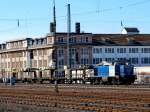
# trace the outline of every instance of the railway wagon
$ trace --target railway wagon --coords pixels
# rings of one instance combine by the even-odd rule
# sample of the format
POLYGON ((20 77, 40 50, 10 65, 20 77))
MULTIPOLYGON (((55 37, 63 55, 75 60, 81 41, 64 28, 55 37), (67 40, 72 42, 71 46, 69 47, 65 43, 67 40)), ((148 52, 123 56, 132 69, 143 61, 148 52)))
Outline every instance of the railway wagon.
POLYGON ((25 72, 22 78, 22 82, 37 83, 43 83, 48 82, 49 83, 53 82, 54 78, 54 76, 52 76, 49 69, 41 70, 42 69, 38 70, 40 69, 34 69, 36 70, 24 71, 25 72))
POLYGON ((140 67, 135 67, 134 71, 135 69, 135 73, 137 77, 136 83, 143 84, 150 84, 150 66, 144 66, 140 67))
POLYGON ((91 81, 91 77, 94 77, 94 69, 88 69, 90 68, 86 69, 81 69, 71 70, 71 76, 72 78, 71 79, 73 83, 83 83, 90 82, 91 81))

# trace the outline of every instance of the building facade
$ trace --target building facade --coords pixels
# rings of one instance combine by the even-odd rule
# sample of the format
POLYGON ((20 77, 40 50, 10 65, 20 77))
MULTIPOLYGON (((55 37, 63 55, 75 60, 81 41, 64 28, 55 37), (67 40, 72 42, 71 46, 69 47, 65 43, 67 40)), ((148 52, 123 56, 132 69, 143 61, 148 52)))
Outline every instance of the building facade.
POLYGON ((139 34, 131 35, 110 34, 109 34, 95 34, 93 37, 93 50, 92 48, 93 56, 93 64, 97 64, 103 61, 111 62, 119 60, 127 60, 129 61, 137 67, 144 66, 150 66, 150 35, 139 34))
POLYGON ((49 34, 45 37, 41 38, 34 38, 36 39, 28 38, 10 41, 0 45, 0 77, 2 78, 6 77, 8 78, 13 75, 19 78, 30 77, 50 77, 52 74, 50 69, 57 68, 57 74, 61 76, 64 75, 64 68, 67 64, 68 58, 69 60, 71 69, 79 68, 82 65, 94 65, 99 63, 103 61, 112 62, 116 60, 130 60, 132 64, 133 64, 137 67, 150 66, 150 35, 139 34, 133 35, 111 34, 102 34, 80 33, 71 33, 69 40, 69 59, 67 56, 67 33, 55 33, 57 35, 49 34))
MULTIPOLYGON (((67 65, 67 33, 57 33, 56 36, 49 34, 45 37, 43 38, 39 38, 31 39, 33 38, 28 38, 17 40, 9 41, 5 43, 0 45, 0 77, 2 78, 6 77, 8 78, 14 75, 18 78, 20 79, 26 77, 49 77, 52 75, 50 70, 54 68, 52 67, 56 67, 59 75, 63 75, 63 70, 65 65, 67 65)), ((88 33, 81 33, 79 34, 75 33, 71 33, 71 36, 69 40, 69 49, 70 55, 69 53, 70 59, 70 68, 75 68, 79 66, 81 64, 85 65, 86 64, 92 64, 91 57, 92 59, 92 52, 91 54, 92 48, 92 34, 88 33)))
POLYGON ((94 46, 93 49, 93 64, 97 64, 103 62, 101 61, 106 61, 112 63, 113 61, 120 60, 127 60, 132 61, 130 62, 136 66, 149 66, 150 64, 150 46, 94 46))

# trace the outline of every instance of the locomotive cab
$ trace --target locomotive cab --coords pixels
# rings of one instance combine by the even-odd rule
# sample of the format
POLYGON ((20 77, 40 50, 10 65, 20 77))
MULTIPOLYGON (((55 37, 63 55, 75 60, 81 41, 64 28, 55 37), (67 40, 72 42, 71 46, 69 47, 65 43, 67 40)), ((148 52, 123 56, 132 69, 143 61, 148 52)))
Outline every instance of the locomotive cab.
POLYGON ((134 71, 134 67, 130 62, 124 61, 119 62, 115 63, 115 70, 116 76, 120 77, 119 78, 119 82, 122 84, 129 84, 134 83, 135 79, 134 71))

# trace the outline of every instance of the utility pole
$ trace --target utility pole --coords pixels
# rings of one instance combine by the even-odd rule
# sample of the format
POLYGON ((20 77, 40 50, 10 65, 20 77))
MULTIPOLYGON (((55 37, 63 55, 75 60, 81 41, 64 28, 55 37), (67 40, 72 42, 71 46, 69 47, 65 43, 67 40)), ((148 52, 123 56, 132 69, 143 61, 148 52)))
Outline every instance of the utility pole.
POLYGON ((70 70, 71 66, 69 65, 71 65, 70 60, 70 45, 69 41, 71 34, 71 17, 70 4, 69 0, 67 0, 67 66, 69 78, 69 81, 71 81, 71 77, 70 70))
MULTIPOLYGON (((54 30, 53 35, 55 39, 56 37, 56 13, 55 0, 53 0, 53 32, 54 30)), ((55 56, 56 60, 55 67, 54 73, 55 71, 54 75, 55 73, 55 84, 54 82, 55 86, 55 92, 58 93, 59 92, 58 89, 58 77, 56 73, 57 67, 57 48, 55 47, 54 51, 55 49, 56 51, 53 52, 56 52, 56 58, 55 56)))

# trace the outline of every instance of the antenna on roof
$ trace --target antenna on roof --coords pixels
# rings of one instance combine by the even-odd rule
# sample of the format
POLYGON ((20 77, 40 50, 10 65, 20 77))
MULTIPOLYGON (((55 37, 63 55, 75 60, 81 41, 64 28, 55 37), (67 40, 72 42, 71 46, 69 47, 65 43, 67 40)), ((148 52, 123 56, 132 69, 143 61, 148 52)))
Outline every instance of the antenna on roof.
POLYGON ((124 27, 122 20, 121 21, 121 27, 125 28, 124 27))
POLYGON ((17 26, 20 27, 20 20, 18 18, 17 22, 17 26))
POLYGON ((122 8, 124 7, 120 7, 121 19, 121 27, 124 28, 124 26, 122 18, 122 8))

